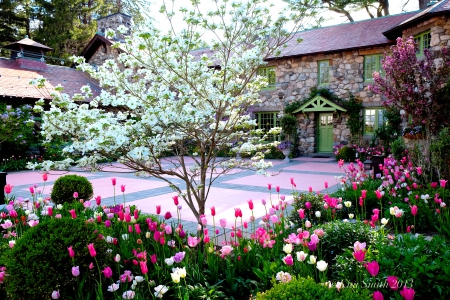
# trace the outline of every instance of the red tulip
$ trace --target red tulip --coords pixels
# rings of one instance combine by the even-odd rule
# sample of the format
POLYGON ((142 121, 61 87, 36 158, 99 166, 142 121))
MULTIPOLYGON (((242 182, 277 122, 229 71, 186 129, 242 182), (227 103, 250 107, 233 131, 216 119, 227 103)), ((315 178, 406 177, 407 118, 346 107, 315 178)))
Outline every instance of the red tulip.
POLYGON ((268 187, 269 192, 270 191, 272 186, 271 185, 269 182, 268 187))
POLYGON ((328 182, 325 181, 324 184, 326 190, 328 187, 328 182))
POLYGON ((112 184, 114 187, 116 184, 116 178, 111 178, 112 184))
POLYGON ((280 186, 276 186, 276 192, 279 193, 280 191, 280 186))
POLYGON ((124 193, 125 191, 125 185, 121 185, 121 192, 124 193))
POLYGON ((357 190, 358 187, 356 182, 352 182, 352 184, 353 190, 357 190))
POLYGON ((42 176, 44 182, 46 182, 48 179, 48 173, 43 173, 42 176))
POLYGON ((34 188, 35 187, 31 186, 29 188, 31 194, 33 195, 34 193, 34 188))
POLYGON ((154 255, 151 255, 150 259, 151 258, 152 265, 153 263, 154 265, 157 261, 157 257, 156 254, 152 254, 154 255))
MULTIPOLYGON (((4 188, 4 192, 7 194, 10 194, 12 191, 13 185, 7 184, 6 184, 4 188)), ((31 188, 30 186, 30 192, 31 190, 32 186, 31 188)))
POLYGON ((138 209, 135 209, 134 212, 134 217, 136 221, 139 217, 139 213, 138 209))
POLYGON ((169 211, 165 213, 164 218, 167 220, 171 218, 172 216, 170 212, 169 211))
POLYGON ((72 246, 71 245, 68 249, 69 255, 72 259, 75 255, 75 253, 72 246))
POLYGON ((156 211, 157 215, 160 215, 161 213, 161 205, 157 205, 156 207, 156 211))
POLYGON ((96 203, 99 207, 101 204, 101 196, 97 196, 95 199, 96 201, 96 203))
POLYGON ((173 200, 175 205, 178 205, 179 203, 178 196, 173 196, 173 200))
POLYGON ((359 200, 359 205, 362 206, 363 206, 364 202, 363 197, 360 197, 359 200))
POLYGON ((383 195, 382 194, 379 190, 375 190, 376 197, 379 199, 381 199, 383 195))
POLYGON ((436 188, 438 185, 438 183, 436 182, 431 182, 430 185, 431 188, 436 188))
POLYGON ((367 270, 371 276, 376 277, 378 275, 379 271, 379 265, 376 261, 372 261, 372 262, 366 264, 365 266, 367 270))
POLYGON ((96 252, 95 247, 94 249, 94 244, 92 243, 87 245, 89 252, 92 257, 95 257, 97 253, 96 252))
POLYGON ((48 216, 52 216, 53 214, 53 208, 50 206, 48 206, 47 209, 47 214, 48 216))
POLYGON ((141 233, 140 224, 134 224, 135 230, 137 234, 140 234, 141 233))
POLYGON ((364 199, 366 199, 367 190, 362 190, 361 193, 361 197, 364 199))

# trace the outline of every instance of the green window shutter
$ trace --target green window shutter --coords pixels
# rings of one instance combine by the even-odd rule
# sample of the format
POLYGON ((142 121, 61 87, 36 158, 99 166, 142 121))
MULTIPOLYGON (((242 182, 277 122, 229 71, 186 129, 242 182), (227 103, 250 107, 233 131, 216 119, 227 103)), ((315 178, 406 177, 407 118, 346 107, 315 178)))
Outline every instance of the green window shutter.
POLYGON ((318 84, 321 85, 329 83, 329 61, 327 60, 323 61, 319 61, 318 64, 318 84))

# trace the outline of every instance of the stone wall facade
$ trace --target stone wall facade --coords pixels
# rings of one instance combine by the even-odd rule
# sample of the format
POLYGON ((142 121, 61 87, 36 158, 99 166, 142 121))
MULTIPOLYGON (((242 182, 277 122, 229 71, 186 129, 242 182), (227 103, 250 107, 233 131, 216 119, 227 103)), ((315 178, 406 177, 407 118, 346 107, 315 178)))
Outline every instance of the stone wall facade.
MULTIPOLYGON (((276 89, 261 92, 262 102, 253 111, 283 111, 285 105, 309 96, 311 88, 318 86, 318 61, 329 60, 329 83, 320 86, 327 88, 342 99, 348 98, 348 92, 352 93, 366 107, 381 107, 381 100, 380 95, 374 94, 368 90, 368 86, 374 82, 364 82, 364 55, 382 54, 389 51, 390 46, 350 50, 329 54, 321 54, 271 61, 268 66, 276 66, 276 89)), ((299 151, 305 155, 309 155, 317 151, 316 146, 316 115, 311 112, 307 118, 298 113, 299 127, 298 131, 300 142, 299 151)), ((344 112, 339 116, 336 112, 333 116, 333 144, 346 143, 350 142, 350 131, 346 126, 347 117, 344 112)))
POLYGON ((89 60, 90 64, 99 66, 103 64, 107 59, 113 59, 117 57, 118 55, 118 51, 117 49, 113 49, 112 50, 111 45, 105 44, 107 45, 101 46, 99 47, 94 54, 89 60))
POLYGON ((116 31, 119 26, 122 25, 128 28, 130 30, 124 35, 120 35, 117 33, 118 34, 118 38, 119 40, 123 40, 125 35, 129 35, 131 31, 132 21, 131 16, 126 15, 121 13, 118 13, 111 15, 101 18, 97 20, 97 32, 100 34, 105 34, 106 30, 109 29, 116 31))
POLYGON ((450 19, 446 16, 436 16, 429 19, 419 23, 406 29, 402 33, 402 37, 405 38, 419 34, 428 30, 430 30, 431 35, 431 39, 430 44, 432 50, 440 50, 444 46, 450 46, 450 19))

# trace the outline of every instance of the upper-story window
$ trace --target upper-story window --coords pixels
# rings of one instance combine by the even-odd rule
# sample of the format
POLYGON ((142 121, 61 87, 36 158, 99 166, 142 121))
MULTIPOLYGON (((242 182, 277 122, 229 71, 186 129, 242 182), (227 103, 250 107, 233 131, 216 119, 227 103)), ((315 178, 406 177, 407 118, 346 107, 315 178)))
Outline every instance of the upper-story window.
POLYGON ((318 85, 324 85, 329 83, 329 60, 325 60, 321 61, 318 61, 318 85))
POLYGON ((384 70, 382 67, 381 60, 383 59, 383 55, 381 54, 378 54, 374 55, 369 55, 365 56, 364 61, 364 77, 365 81, 372 81, 374 80, 373 76, 373 72, 377 71, 378 72, 383 75, 384 74, 384 70))
POLYGON ((417 55, 420 56, 424 55, 424 50, 430 48, 431 34, 431 32, 430 31, 426 31, 422 33, 419 33, 421 34, 415 36, 414 39, 417 44, 417 55))
POLYGON ((260 76, 266 77, 268 82, 268 85, 262 90, 270 90, 275 89, 276 85, 275 67, 263 67, 258 69, 257 74, 260 76))

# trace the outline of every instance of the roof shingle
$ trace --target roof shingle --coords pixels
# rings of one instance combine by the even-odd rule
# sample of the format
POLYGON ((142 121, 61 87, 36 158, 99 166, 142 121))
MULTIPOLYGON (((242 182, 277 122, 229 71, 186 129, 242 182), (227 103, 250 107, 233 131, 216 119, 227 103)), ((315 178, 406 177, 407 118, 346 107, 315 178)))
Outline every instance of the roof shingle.
POLYGON ((6 96, 22 98, 29 98, 38 99, 42 98, 47 99, 51 98, 50 93, 54 92, 54 88, 60 84, 65 88, 65 93, 72 95, 76 93, 80 93, 80 88, 85 85, 90 85, 94 96, 98 95, 101 89, 96 82, 89 78, 87 74, 71 68, 61 66, 47 65, 47 70, 36 70, 20 68, 16 61, 0 57, 0 96, 6 96), (38 89, 28 83, 29 81, 38 77, 40 75, 47 79, 46 87, 42 89, 38 89))

